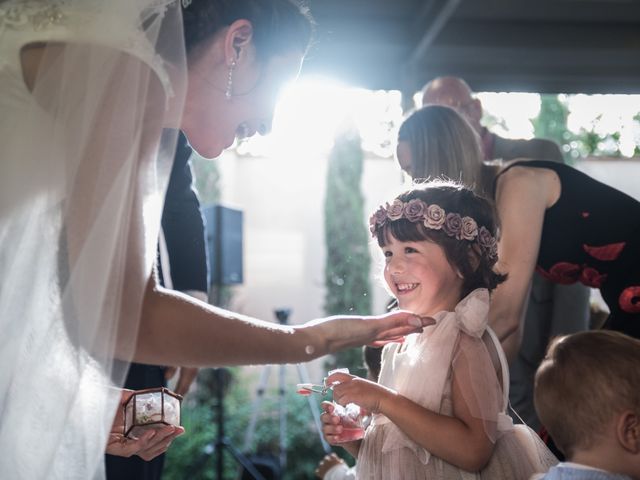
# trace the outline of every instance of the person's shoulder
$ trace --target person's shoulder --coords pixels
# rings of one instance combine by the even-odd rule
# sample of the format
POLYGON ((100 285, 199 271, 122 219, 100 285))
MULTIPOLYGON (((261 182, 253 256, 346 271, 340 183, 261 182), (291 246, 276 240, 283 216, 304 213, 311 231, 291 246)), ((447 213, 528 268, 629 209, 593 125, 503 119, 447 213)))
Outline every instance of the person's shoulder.
POLYGON ((509 160, 516 158, 540 159, 544 160, 563 161, 562 153, 558 144, 551 140, 542 138, 520 139, 510 139, 501 137, 496 135, 495 151, 496 156, 509 160))
POLYGON ((538 178, 540 169, 529 165, 530 160, 526 158, 517 158, 503 163, 503 167, 499 173, 498 182, 503 184, 507 182, 510 184, 523 182, 528 183, 538 178))

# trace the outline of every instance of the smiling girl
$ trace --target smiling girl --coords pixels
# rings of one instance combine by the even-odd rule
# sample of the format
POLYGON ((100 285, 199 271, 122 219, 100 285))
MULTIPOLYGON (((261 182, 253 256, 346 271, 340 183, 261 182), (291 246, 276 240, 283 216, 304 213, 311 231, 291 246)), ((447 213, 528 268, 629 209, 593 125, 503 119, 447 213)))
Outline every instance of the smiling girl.
MULTIPOLYGON (((493 270, 497 260, 496 237, 497 225, 491 204, 467 189, 454 183, 432 182, 404 193, 378 210, 370 219, 371 230, 385 257, 384 279, 400 308, 434 318, 436 323, 419 334, 409 336, 403 344, 384 347, 379 383, 337 372, 326 379, 328 384, 334 384, 334 400, 341 404, 356 403, 374 415, 363 440, 342 444, 357 460, 357 479, 477 479, 526 479, 535 472, 546 470, 557 461, 532 431, 525 426, 514 426, 506 413, 509 381, 506 360, 496 337, 488 327, 489 293, 507 277, 493 270)), ((329 443, 335 443, 342 429, 330 403, 324 402, 323 431, 329 443)))

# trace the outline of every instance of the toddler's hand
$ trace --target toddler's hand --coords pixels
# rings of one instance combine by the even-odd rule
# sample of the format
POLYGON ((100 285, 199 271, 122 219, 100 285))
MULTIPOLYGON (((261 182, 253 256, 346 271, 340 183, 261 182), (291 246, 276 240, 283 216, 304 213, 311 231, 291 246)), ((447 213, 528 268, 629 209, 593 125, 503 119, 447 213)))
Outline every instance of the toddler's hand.
POLYGON ((319 463, 314 473, 318 478, 323 479, 329 470, 335 466, 341 464, 346 464, 346 462, 342 459, 332 452, 332 453, 325 455, 323 459, 319 463))

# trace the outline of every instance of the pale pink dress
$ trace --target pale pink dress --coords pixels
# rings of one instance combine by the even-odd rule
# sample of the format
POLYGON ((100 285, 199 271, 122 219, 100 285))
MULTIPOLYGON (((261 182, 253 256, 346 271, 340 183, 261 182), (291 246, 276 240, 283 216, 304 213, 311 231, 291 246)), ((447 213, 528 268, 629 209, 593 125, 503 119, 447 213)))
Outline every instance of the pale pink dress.
POLYGON ((446 479, 458 480, 477 479, 497 480, 506 479, 526 480, 535 472, 545 472, 558 461, 533 431, 525 425, 514 425, 506 411, 508 407, 508 368, 504 354, 495 335, 488 327, 489 292, 484 288, 472 292, 457 305, 454 312, 440 312, 435 316, 436 325, 425 328, 423 333, 409 336, 403 344, 388 345, 383 352, 382 366, 379 382, 393 389, 422 406, 444 415, 453 416, 451 392, 455 369, 455 379, 473 416, 483 420, 486 433, 495 445, 491 460, 481 472, 467 472, 434 456, 411 440, 383 415, 374 415, 360 447, 357 463, 357 478, 362 480, 377 479, 391 480, 446 479))

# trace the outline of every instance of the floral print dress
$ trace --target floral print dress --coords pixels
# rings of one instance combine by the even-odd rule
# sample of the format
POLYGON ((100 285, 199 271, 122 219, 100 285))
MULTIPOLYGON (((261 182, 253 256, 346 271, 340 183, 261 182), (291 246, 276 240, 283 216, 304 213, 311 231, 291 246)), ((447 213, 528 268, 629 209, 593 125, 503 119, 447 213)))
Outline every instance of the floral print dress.
POLYGON ((602 183, 567 165, 549 161, 532 160, 513 163, 500 174, 517 165, 552 170, 558 175, 561 185, 561 196, 545 213, 537 264, 537 271, 551 281, 561 284, 580 282, 587 286, 599 289, 611 312, 604 328, 620 331, 636 338, 640 338, 640 202, 622 192, 602 183))

